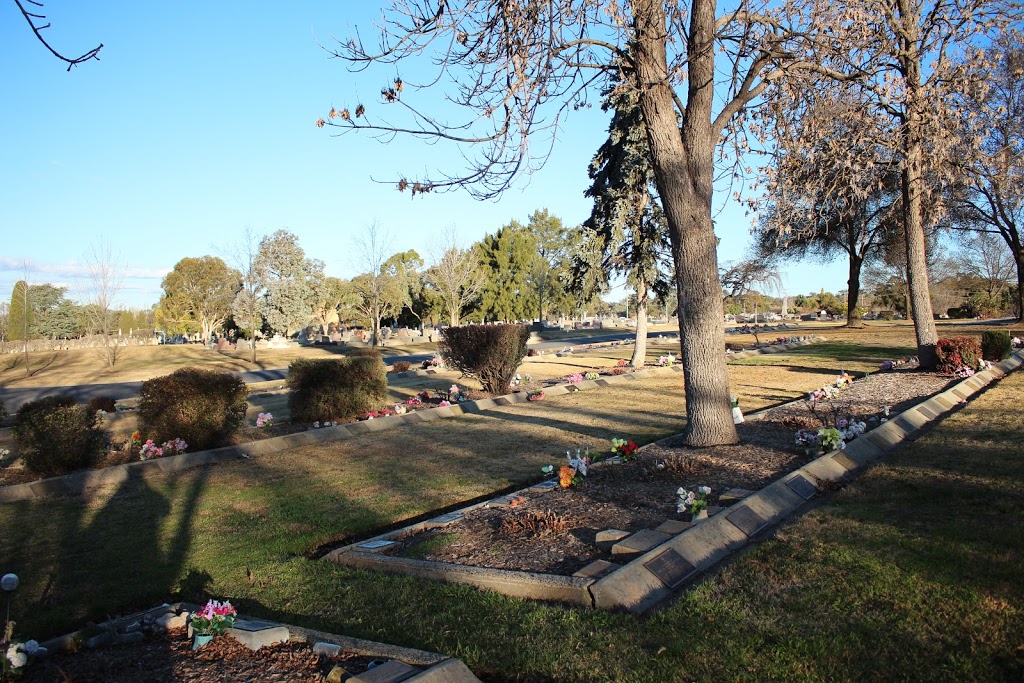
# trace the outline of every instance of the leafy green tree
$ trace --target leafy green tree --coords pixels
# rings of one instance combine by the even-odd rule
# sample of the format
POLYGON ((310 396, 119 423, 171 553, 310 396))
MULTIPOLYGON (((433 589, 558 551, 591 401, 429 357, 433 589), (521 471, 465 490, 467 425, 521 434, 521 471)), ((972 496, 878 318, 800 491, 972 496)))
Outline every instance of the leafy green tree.
POLYGON ((162 282, 164 293, 160 301, 158 310, 163 321, 186 329, 181 331, 200 331, 204 340, 209 340, 213 331, 223 325, 231 314, 232 303, 241 285, 241 274, 227 265, 222 259, 211 255, 197 258, 184 258, 175 265, 172 271, 165 276, 162 282))
POLYGON ((536 258, 536 241, 515 221, 498 230, 495 234, 486 236, 476 247, 484 278, 481 290, 481 307, 484 319, 494 321, 512 321, 525 319, 530 316, 531 304, 531 288, 528 283, 536 258))
POLYGON ((310 285, 312 289, 312 301, 311 310, 313 319, 319 324, 322 333, 326 333, 330 325, 338 315, 338 310, 354 303, 354 291, 351 283, 338 277, 324 276, 322 278, 310 280, 310 285))
POLYGON ((631 364, 637 368, 645 364, 648 321, 648 303, 651 292, 661 300, 668 296, 671 278, 667 271, 670 266, 668 227, 657 196, 646 131, 635 91, 619 84, 608 91, 602 109, 613 112, 608 138, 598 150, 590 165, 589 175, 593 183, 584 193, 595 200, 591 215, 583 224, 584 244, 576 260, 573 282, 585 289, 607 289, 610 274, 626 275, 627 283, 634 289, 637 301, 635 346, 631 364))
POLYGON ((544 321, 545 304, 559 296, 558 270, 566 253, 566 231, 560 218, 550 215, 547 209, 540 209, 530 215, 528 224, 524 227, 514 222, 518 229, 528 231, 535 243, 535 258, 528 272, 528 283, 536 292, 538 320, 544 321))
POLYGON ((262 272, 266 288, 261 304, 261 312, 271 330, 281 333, 288 337, 305 326, 310 321, 314 294, 311 282, 322 278, 324 264, 320 260, 307 258, 298 243, 298 237, 287 230, 279 230, 261 241, 256 260, 256 269, 262 272))

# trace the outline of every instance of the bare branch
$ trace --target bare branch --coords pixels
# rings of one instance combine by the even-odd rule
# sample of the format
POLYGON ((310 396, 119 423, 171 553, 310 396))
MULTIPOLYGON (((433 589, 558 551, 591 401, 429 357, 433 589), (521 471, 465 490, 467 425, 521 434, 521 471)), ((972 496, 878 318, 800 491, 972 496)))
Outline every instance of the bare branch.
MULTIPOLYGON (((75 66, 93 59, 99 61, 98 53, 103 47, 102 43, 96 47, 77 57, 66 57, 53 48, 42 35, 43 30, 50 27, 50 23, 40 25, 36 22, 46 19, 45 15, 29 12, 22 3, 22 0, 14 0, 14 1, 39 41, 58 59, 68 64, 67 71, 70 71, 75 66)), ((36 0, 23 0, 38 7, 42 7, 43 3, 36 0)))

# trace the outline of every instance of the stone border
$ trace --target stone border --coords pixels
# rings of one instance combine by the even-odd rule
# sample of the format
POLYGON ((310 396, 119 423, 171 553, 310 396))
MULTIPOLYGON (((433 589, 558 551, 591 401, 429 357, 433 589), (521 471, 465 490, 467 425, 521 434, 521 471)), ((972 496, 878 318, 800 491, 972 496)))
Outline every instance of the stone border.
MULTIPOLYGON (((496 398, 487 398, 378 418, 309 430, 236 445, 96 469, 82 470, 70 474, 0 488, 0 504, 42 499, 60 495, 85 495, 89 489, 136 479, 145 479, 161 472, 175 472, 215 463, 280 452, 299 447, 346 440, 362 434, 381 431, 398 426, 458 417, 463 414, 484 412, 493 408, 528 402, 527 392, 520 391, 496 398)), ((683 372, 681 364, 668 367, 647 367, 620 375, 606 375, 597 380, 586 380, 576 384, 560 383, 542 389, 547 396, 558 396, 671 372, 683 372)), ((776 353, 822 341, 824 337, 811 337, 806 340, 730 355, 726 360, 767 353, 776 353)), ((401 375, 436 372, 419 370, 401 375)), ((603 345, 615 345, 609 341, 603 345)))
MULTIPOLYGON (((342 651, 362 656, 380 658, 398 662, 420 671, 397 680, 424 683, 479 683, 479 680, 461 660, 441 654, 328 633, 267 620, 247 618, 239 614, 235 626, 226 633, 253 650, 281 642, 303 642, 311 645, 314 653, 332 656, 342 651)), ((142 629, 144 625, 166 630, 186 626, 188 612, 198 611, 199 606, 188 603, 161 606, 104 622, 96 626, 70 633, 41 643, 48 653, 75 648, 80 645, 89 648, 101 647, 112 644, 138 642, 145 639, 142 629)), ((361 675, 347 679, 355 683, 363 679, 361 675)))
POLYGON ((730 509, 689 527, 609 573, 595 578, 492 569, 379 555, 380 542, 389 546, 395 539, 420 530, 449 523, 462 514, 485 505, 498 504, 499 499, 490 500, 438 518, 336 549, 322 559, 363 568, 470 585, 518 597, 558 601, 600 608, 644 612, 749 543, 758 534, 804 508, 823 484, 847 479, 922 430, 928 423, 942 421, 956 406, 1024 364, 1024 349, 1004 360, 905 411, 849 443, 844 450, 827 453, 734 504, 730 509))

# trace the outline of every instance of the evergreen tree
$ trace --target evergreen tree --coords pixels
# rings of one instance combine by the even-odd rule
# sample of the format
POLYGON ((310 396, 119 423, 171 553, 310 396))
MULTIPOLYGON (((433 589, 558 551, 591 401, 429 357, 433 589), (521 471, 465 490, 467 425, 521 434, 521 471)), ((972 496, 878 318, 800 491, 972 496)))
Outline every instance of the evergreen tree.
POLYGON ((25 280, 19 280, 14 286, 8 311, 8 339, 16 341, 27 341, 31 335, 33 320, 33 313, 30 296, 31 289, 25 280))
POLYGON ((514 221, 498 230, 495 234, 486 236, 477 246, 480 264, 485 274, 481 291, 481 309, 486 320, 517 321, 531 316, 531 290, 528 279, 534 266, 537 252, 535 239, 518 223, 514 221))
POLYGON ((589 175, 593 182, 584 195, 594 199, 594 209, 582 227, 584 233, 583 248, 576 258, 574 284, 577 289, 593 291, 606 288, 610 274, 623 274, 636 293, 636 342, 631 363, 638 367, 644 365, 646 354, 648 296, 653 293, 661 300, 666 299, 672 281, 667 271, 669 252, 667 224, 657 196, 647 136, 635 90, 619 83, 607 92, 602 108, 613 112, 608 139, 602 144, 590 165, 589 175))

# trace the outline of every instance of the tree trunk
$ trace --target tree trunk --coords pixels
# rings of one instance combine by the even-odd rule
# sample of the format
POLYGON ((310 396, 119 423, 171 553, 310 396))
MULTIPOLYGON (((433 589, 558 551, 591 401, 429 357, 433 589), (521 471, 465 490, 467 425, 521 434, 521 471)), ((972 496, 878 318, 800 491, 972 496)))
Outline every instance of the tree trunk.
POLYGON ((459 326, 460 320, 461 307, 457 298, 453 295, 449 303, 450 326, 455 327, 459 326))
POLYGON ((634 352, 630 362, 633 367, 640 368, 644 366, 646 361, 648 318, 647 287, 642 278, 637 281, 636 292, 637 298, 636 321, 634 352))
POLYGON ((1018 323, 1024 323, 1024 250, 1014 248, 1013 253, 1015 262, 1017 279, 1017 288, 1015 300, 1016 312, 1016 318, 1018 323))
POLYGON ((851 253, 849 261, 848 295, 847 300, 847 327, 863 327, 860 311, 857 309, 860 290, 860 274, 863 261, 862 257, 851 253))
POLYGON ((250 331, 251 341, 251 362, 256 365, 256 327, 258 315, 254 311, 251 323, 253 324, 250 331))
POLYGON ((918 49, 919 13, 909 0, 899 0, 899 10, 905 36, 901 58, 906 91, 906 118, 904 125, 905 164, 902 174, 902 192, 909 295, 908 305, 912 310, 918 349, 919 364, 922 369, 933 369, 937 363, 936 346, 938 340, 930 299, 926 257, 926 246, 922 213, 923 164, 924 148, 922 140, 923 124, 924 93, 921 86, 920 55, 918 49))
POLYGON ((718 275, 716 243, 711 214, 713 186, 713 153, 717 137, 711 129, 711 114, 714 95, 714 52, 715 0, 694 0, 691 6, 688 45, 687 109, 681 136, 667 69, 665 38, 667 28, 662 0, 635 0, 633 49, 639 84, 639 101, 645 121, 658 190, 668 222, 677 283, 681 345, 687 417, 686 440, 689 445, 702 447, 739 442, 731 414, 728 377, 725 360, 722 293, 718 275))

